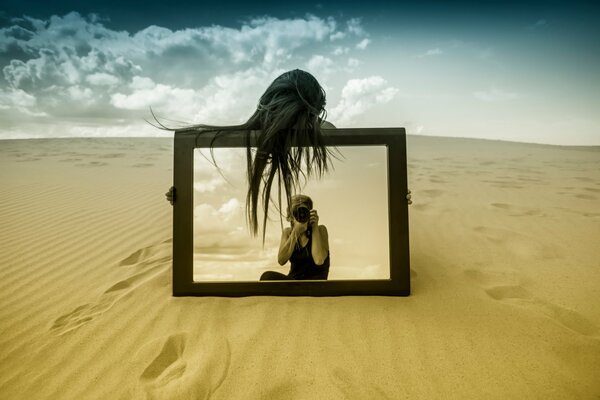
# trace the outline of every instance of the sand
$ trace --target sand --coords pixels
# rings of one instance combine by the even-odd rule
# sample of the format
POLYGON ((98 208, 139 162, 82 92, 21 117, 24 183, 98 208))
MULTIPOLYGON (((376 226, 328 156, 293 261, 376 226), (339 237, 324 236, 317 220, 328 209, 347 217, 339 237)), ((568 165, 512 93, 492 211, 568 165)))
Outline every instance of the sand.
POLYGON ((555 399, 600 399, 600 149, 550 146, 491 141, 408 136, 409 180, 414 202, 410 209, 410 239, 413 294, 409 297, 312 297, 180 298, 171 297, 172 208, 163 198, 172 181, 172 139, 93 139, 0 141, 0 399, 555 399))

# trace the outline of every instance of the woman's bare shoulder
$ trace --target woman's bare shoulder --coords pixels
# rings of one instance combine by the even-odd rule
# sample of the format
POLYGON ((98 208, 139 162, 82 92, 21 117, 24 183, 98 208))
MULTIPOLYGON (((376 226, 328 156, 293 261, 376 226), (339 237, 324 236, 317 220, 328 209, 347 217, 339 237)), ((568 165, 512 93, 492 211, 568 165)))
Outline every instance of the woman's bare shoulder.
POLYGON ((321 124, 322 129, 323 128, 330 129, 334 129, 336 128, 331 122, 327 121, 323 121, 321 124))

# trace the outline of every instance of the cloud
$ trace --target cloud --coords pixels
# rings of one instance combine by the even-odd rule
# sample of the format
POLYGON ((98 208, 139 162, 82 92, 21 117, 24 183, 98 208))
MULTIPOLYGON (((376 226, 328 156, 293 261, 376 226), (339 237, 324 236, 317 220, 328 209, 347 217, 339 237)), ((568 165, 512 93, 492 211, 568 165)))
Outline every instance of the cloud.
POLYGON ((428 49, 425 53, 416 56, 420 58, 426 57, 439 55, 444 54, 443 50, 442 50, 439 48, 428 49))
POLYGON ((11 88, 12 89, 4 90, 0 89, 0 110, 8 110, 15 109, 29 116, 45 116, 45 113, 37 113, 30 110, 30 109, 35 107, 37 101, 35 97, 22 90, 11 88))
MULTIPOLYGON (((251 114, 261 93, 276 76, 298 65, 306 65, 320 76, 348 73, 359 63, 355 58, 340 66, 323 54, 306 55, 308 51, 319 47, 328 52, 331 41, 335 41, 337 45, 334 55, 347 54, 355 41, 367 35, 360 19, 338 20, 332 17, 322 18, 308 14, 304 17, 281 19, 267 16, 243 21, 237 28, 214 25, 175 30, 153 25, 136 32, 118 31, 104 25, 105 21, 92 14, 87 16, 72 12, 65 15, 39 19, 27 17, 11 19, 13 25, 0 29, 0 65, 4 79, 0 79, 0 118, 6 121, 0 134, 22 135, 28 129, 32 137, 44 136, 44 132, 63 132, 61 136, 77 133, 95 135, 105 126, 109 132, 132 132, 136 130, 123 128, 125 124, 140 126, 150 107, 159 114, 188 123, 230 124, 245 121, 251 114), (43 124, 35 125, 30 116, 44 117, 43 124)), ((359 41, 359 49, 367 46, 370 40, 359 41)))
POLYGON ((151 78, 135 76, 129 86, 131 94, 115 93, 111 95, 110 102, 114 107, 129 110, 143 110, 152 107, 171 114, 184 114, 191 115, 197 107, 199 101, 198 96, 195 90, 179 88, 153 82, 151 78))
POLYGON ((346 54, 348 53, 350 49, 347 47, 337 46, 332 53, 334 55, 339 55, 346 54))
POLYGON ((116 85, 120 82, 119 78, 114 75, 103 72, 99 72, 88 75, 85 80, 92 85, 97 86, 112 86, 116 85))
POLYGON ((504 91, 493 86, 490 90, 480 91, 473 92, 473 96, 478 99, 486 102, 490 102, 508 100, 513 100, 522 96, 518 93, 514 92, 510 92, 504 91))
POLYGON ((315 55, 310 58, 306 65, 307 70, 317 76, 321 74, 325 75, 334 72, 334 62, 330 59, 324 56, 320 55, 315 55))
POLYGON ((370 43, 371 42, 370 39, 366 38, 356 44, 356 48, 362 50, 366 49, 366 48, 370 43))
POLYGON ((197 92, 200 99, 197 106, 196 112, 192 114, 195 121, 203 121, 207 123, 220 123, 226 121, 241 123, 247 119, 255 108, 259 97, 271 81, 285 71, 281 69, 267 70, 257 67, 228 74, 218 75, 211 79, 207 85, 197 92))
POLYGON ((358 36, 362 36, 366 33, 363 27, 362 26, 361 19, 359 18, 353 18, 347 21, 347 32, 354 35, 358 36))
POLYGON ((330 40, 333 41, 345 38, 346 37, 346 33, 341 31, 338 31, 331 35, 330 36, 330 40))
MULTIPOLYGON (((265 268, 269 263, 276 263, 276 257, 279 241, 276 229, 271 225, 265 241, 265 249, 262 248, 262 237, 252 237, 246 229, 245 224, 244 204, 238 198, 231 198, 222 202, 217 201, 213 202, 196 204, 194 208, 194 259, 200 260, 198 273, 204 274, 225 273, 225 265, 245 266, 245 269, 265 268)), ((251 273, 258 279, 259 274, 255 271, 251 273)))
POLYGON ((347 62, 348 67, 353 68, 359 67, 358 66, 363 63, 359 60, 354 58, 349 58, 347 62))
POLYGON ((218 148, 213 150, 211 155, 210 149, 196 149, 194 152, 194 181, 193 185, 196 192, 195 194, 203 194, 212 193, 219 189, 219 195, 232 197, 236 196, 235 187, 245 187, 245 171, 246 161, 245 156, 246 148, 218 148), (215 162, 219 169, 215 168, 215 162))
POLYGON ((195 229, 201 234, 211 232, 230 232, 238 230, 240 217, 243 213, 241 204, 239 200, 235 198, 231 198, 222 204, 219 208, 215 208, 213 205, 204 203, 196 205, 194 208, 195 229))
POLYGON ((214 192, 217 188, 224 185, 225 181, 221 178, 215 178, 217 177, 204 180, 195 179, 193 184, 194 190, 200 193, 214 192))
POLYGON ((348 81, 342 90, 341 98, 338 104, 329 113, 333 122, 341 125, 350 124, 357 117, 376 105, 387 103, 393 99, 397 93, 398 89, 387 85, 387 81, 379 76, 373 76, 363 79, 352 79, 348 81))

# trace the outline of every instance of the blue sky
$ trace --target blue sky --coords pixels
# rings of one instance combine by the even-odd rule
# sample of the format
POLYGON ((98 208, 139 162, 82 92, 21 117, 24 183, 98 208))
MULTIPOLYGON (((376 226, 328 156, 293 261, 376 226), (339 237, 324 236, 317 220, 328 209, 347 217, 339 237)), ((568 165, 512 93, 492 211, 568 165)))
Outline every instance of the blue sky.
POLYGON ((329 120, 340 127, 405 126, 409 134, 470 137, 568 145, 600 145, 600 45, 600 6, 581 3, 552 1, 525 3, 489 2, 422 2, 304 3, 264 2, 260 4, 227 2, 175 3, 147 3, 141 8, 122 2, 56 2, 45 4, 27 1, 5 1, 0 10, 0 138, 96 136, 165 136, 145 123, 151 106, 160 117, 192 123, 238 123, 250 117, 264 88, 279 74, 294 67, 311 71, 326 89, 329 120))

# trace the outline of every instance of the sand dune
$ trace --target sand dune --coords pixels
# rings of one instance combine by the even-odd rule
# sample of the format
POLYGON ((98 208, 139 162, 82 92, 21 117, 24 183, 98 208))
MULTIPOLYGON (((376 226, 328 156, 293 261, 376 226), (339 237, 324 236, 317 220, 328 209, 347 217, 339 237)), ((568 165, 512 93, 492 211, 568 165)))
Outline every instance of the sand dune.
POLYGON ((5 399, 460 399, 598 399, 600 395, 600 245, 600 149, 561 147, 478 140, 408 137, 409 180, 414 202, 410 209, 410 236, 413 295, 407 298, 378 297, 298 298, 259 297, 235 298, 171 298, 171 208, 163 196, 172 181, 172 141, 168 139, 95 139, 0 141, 0 398, 5 399))

